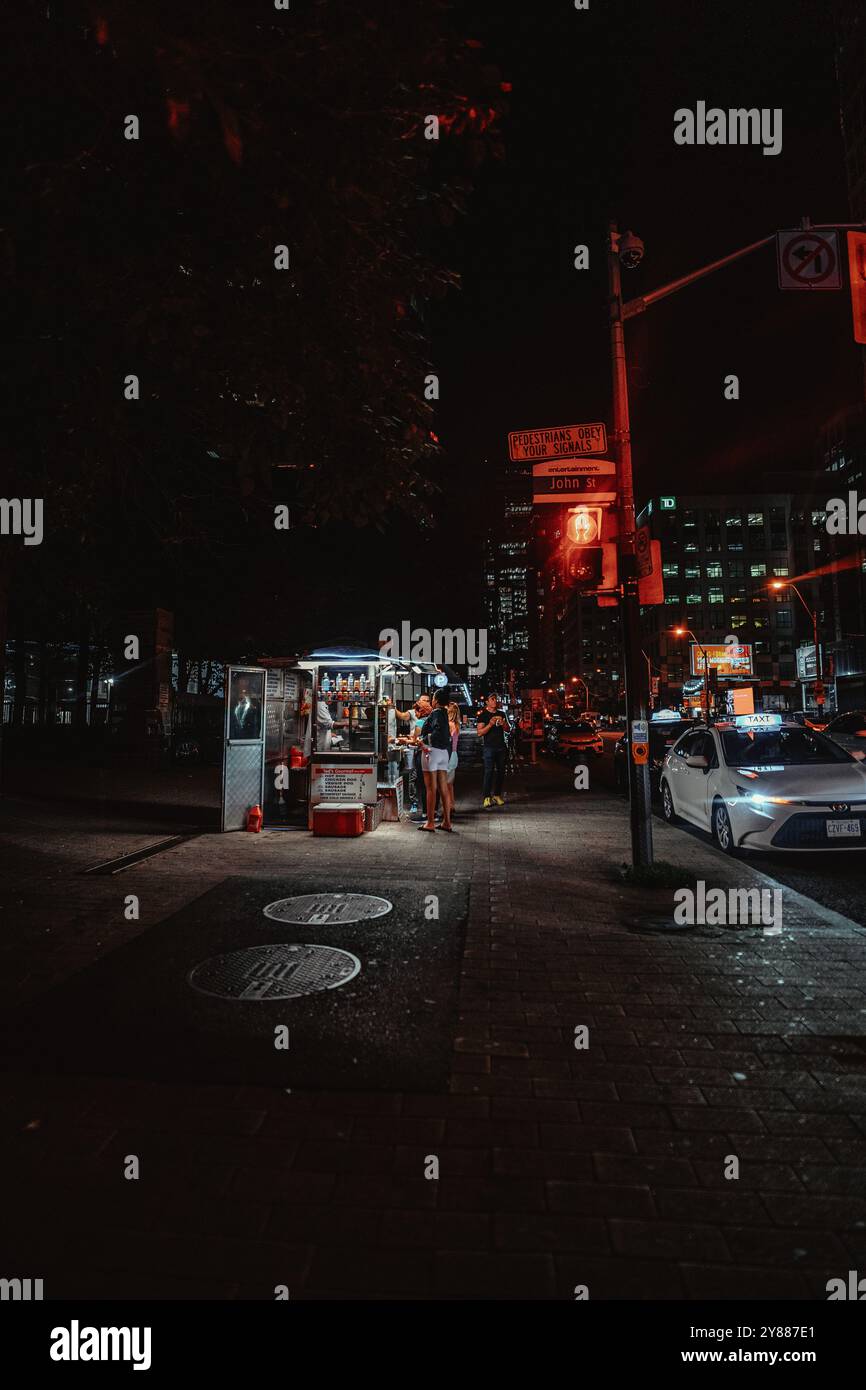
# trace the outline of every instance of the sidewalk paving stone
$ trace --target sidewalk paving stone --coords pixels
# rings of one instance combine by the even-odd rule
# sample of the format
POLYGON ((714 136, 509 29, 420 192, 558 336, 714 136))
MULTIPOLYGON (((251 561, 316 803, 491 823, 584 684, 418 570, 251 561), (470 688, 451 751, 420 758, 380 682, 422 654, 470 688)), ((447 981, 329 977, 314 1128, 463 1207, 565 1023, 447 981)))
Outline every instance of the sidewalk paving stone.
MULTIPOLYGON (((324 841, 296 833, 200 835, 112 877, 82 877, 82 869, 173 833, 144 802, 116 823, 103 812, 19 798, 9 807, 11 855, 0 872, 4 970, 0 1001, 41 999, 46 990, 163 922, 228 879, 352 877, 359 891, 385 891, 390 880, 434 894, 439 883, 470 885, 448 1089, 346 1090, 28 1073, 23 1067, 0 1073, 0 1140, 14 1198, 5 1250, 46 1279, 48 1297, 272 1298, 279 1282, 297 1298, 569 1299, 585 1283, 592 1298, 823 1298, 825 1283, 866 1255, 866 1005, 866 932, 783 890, 784 931, 778 939, 748 927, 670 932, 641 929, 642 918, 671 916, 672 890, 631 889, 616 874, 629 852, 624 802, 602 791, 576 795, 566 774, 543 763, 513 776, 514 796, 501 814, 474 813, 472 776, 458 780, 459 837, 423 836, 407 825, 386 824, 356 841, 324 841), (122 1177, 130 1153, 142 1161, 137 1182, 122 1177), (139 896, 141 919, 125 920, 124 899, 139 896), (739 1179, 724 1176, 729 1155, 739 1158, 739 1179), (574 1047, 579 1027, 589 1028, 588 1048, 574 1047), (439 1178, 424 1176, 431 1156, 439 1161, 439 1178)), ((759 866, 722 857, 708 843, 654 822, 657 856, 681 866, 684 885, 767 886, 759 866)), ((215 790, 209 769, 186 789, 191 823, 215 790)))

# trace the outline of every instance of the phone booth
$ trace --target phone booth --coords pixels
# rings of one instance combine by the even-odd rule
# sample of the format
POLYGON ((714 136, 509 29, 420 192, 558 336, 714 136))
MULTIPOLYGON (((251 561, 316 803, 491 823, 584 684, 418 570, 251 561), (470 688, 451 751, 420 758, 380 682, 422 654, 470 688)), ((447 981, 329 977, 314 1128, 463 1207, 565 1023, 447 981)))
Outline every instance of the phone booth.
POLYGON ((221 826, 222 831, 245 828, 249 807, 261 803, 263 787, 264 751, 265 671, 259 667, 228 667, 226 688, 225 730, 223 760, 223 788, 221 826))

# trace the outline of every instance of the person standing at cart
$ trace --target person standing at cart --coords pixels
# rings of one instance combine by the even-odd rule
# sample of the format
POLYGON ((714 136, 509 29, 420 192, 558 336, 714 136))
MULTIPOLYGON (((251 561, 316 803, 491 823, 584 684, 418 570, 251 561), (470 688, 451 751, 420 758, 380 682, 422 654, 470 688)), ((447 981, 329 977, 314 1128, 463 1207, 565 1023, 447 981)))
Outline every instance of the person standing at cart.
POLYGON ((450 804, 450 813, 453 819, 455 805, 455 781, 458 764, 458 746, 461 724, 461 717, 459 706, 453 702, 448 704, 447 710, 451 735, 451 750, 447 773, 447 781, 450 804))
POLYGON ((432 706, 428 695, 422 694, 415 702, 412 708, 406 711, 394 710, 398 719, 409 721, 409 738, 411 743, 415 745, 413 764, 414 787, 411 795, 410 814, 412 818, 421 821, 426 820, 426 789, 423 772, 423 748, 420 736, 425 721, 431 712, 432 706))
POLYGON ((424 746, 424 778, 426 785, 427 820, 419 829, 430 832, 436 831, 435 818, 437 794, 442 806, 442 822, 440 829, 447 832, 452 832, 450 809, 451 805, 447 780, 448 768, 452 745, 452 734, 447 711, 448 697, 446 692, 438 689, 435 693, 433 711, 425 721, 421 735, 424 746))

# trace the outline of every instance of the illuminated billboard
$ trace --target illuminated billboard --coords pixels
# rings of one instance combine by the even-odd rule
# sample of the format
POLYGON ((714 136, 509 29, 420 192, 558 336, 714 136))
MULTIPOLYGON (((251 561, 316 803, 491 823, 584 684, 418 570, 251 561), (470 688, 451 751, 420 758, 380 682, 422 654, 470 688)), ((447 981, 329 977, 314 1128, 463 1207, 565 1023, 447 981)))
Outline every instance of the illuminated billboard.
POLYGON ((692 642, 690 649, 691 672, 693 676, 703 676, 705 668, 704 653, 709 664, 710 670, 715 670, 719 677, 738 678, 750 678, 754 676, 751 644, 710 644, 701 648, 692 642))

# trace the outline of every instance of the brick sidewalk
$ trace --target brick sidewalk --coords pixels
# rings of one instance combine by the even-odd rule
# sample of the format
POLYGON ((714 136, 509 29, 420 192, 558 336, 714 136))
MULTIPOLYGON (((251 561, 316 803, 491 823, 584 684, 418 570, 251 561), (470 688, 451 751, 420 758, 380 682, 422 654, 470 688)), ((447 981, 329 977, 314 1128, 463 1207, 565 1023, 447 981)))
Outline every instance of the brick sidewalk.
MULTIPOLYGON (((34 994, 175 911, 227 876, 337 869, 371 891, 387 890, 388 877, 470 881, 471 891, 452 1079, 448 1094, 336 1093, 1 1075, 9 1210, 1 1274, 45 1278, 47 1297, 272 1298, 275 1284, 287 1284, 292 1297, 573 1298, 575 1285, 588 1285, 590 1298, 825 1297, 825 1282, 866 1264, 866 1013, 862 976, 866 933, 784 891, 784 935, 764 938, 759 928, 655 931, 651 919, 669 917, 673 892, 629 889, 614 874, 628 853, 625 803, 605 793, 575 793, 567 772, 540 767, 515 777, 507 810, 460 817, 458 836, 424 836, 408 825, 384 827, 360 840, 335 842, 292 833, 201 837, 109 879, 74 876, 84 857, 57 857, 48 838, 39 852, 20 829, 15 882, 4 881, 4 951, 22 997, 34 994), (125 922, 121 901, 130 892, 141 897, 142 921, 125 922), (123 1164, 131 1153, 142 1163, 139 1181, 124 1181, 123 1164), (589 1047, 576 1051, 573 1034, 580 1024, 589 1028, 589 1047), (739 1180, 724 1178, 727 1155, 739 1158, 739 1180), (423 1176, 430 1155, 439 1159, 439 1180, 423 1176)), ((747 887, 767 880, 694 838, 655 823, 656 856, 682 865, 683 881, 747 887)))

